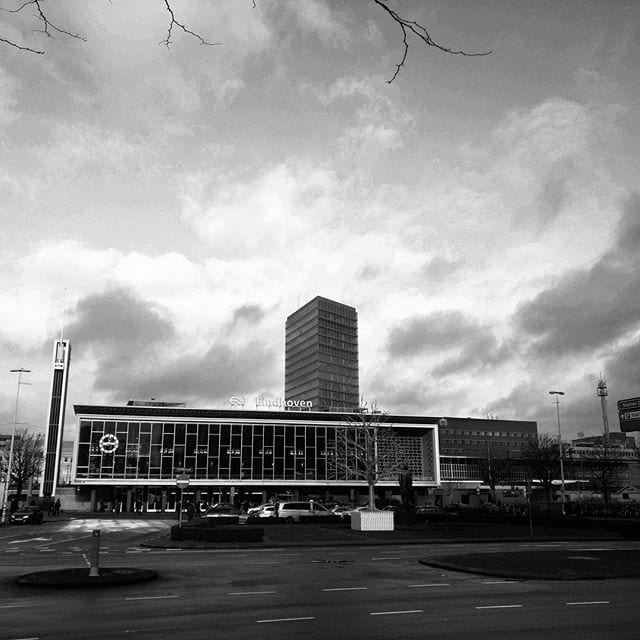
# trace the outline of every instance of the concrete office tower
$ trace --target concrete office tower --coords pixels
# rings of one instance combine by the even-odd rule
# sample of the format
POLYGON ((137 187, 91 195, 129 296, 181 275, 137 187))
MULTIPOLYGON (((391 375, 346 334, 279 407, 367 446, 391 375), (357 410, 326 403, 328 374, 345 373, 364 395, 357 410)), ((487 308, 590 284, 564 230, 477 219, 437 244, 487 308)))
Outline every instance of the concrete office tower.
POLYGON ((55 496, 59 471, 63 433, 70 357, 70 344, 69 340, 61 338, 54 340, 52 382, 49 400, 45 444, 43 473, 40 488, 40 497, 55 496))
POLYGON ((285 400, 312 401, 312 411, 353 411, 359 407, 358 332, 357 325, 357 312, 355 308, 318 296, 287 317, 286 323, 285 358, 285 400))

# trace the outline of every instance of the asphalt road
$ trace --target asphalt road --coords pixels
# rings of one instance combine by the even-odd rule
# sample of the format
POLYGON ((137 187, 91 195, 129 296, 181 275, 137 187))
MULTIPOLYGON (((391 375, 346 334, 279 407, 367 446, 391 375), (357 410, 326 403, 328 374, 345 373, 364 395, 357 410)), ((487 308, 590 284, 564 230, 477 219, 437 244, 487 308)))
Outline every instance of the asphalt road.
MULTIPOLYGON (((427 567, 417 562, 420 558, 476 549, 477 545, 415 545, 199 551, 146 549, 138 545, 145 537, 170 525, 162 521, 87 521, 48 524, 38 527, 5 527, 0 530, 0 640, 49 639, 106 639, 127 637, 159 640, 170 639, 341 638, 406 638, 556 640, 636 640, 640 635, 640 612, 636 606, 640 580, 628 579, 560 582, 506 580, 427 567), (17 575, 38 570, 85 566, 92 528, 101 528, 102 566, 134 566, 157 570, 160 578, 147 584, 92 590, 53 591, 21 587, 12 582, 17 575)), ((482 544, 484 551, 567 548, 578 555, 594 545, 590 543, 482 544)), ((620 549, 625 544, 608 542, 597 546, 620 549)))

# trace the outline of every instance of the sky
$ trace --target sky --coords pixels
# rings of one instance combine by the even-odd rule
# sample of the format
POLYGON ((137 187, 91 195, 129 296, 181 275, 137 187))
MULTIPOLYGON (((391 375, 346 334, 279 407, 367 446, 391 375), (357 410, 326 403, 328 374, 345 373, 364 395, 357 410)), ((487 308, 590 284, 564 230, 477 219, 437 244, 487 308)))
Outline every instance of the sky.
POLYGON ((635 0, 588 1, 437 0, 389 2, 401 16, 426 26, 433 40, 447 47, 491 55, 472 57, 446 54, 410 38, 406 63, 390 84, 403 53, 402 30, 373 0, 230 1, 173 0, 175 17, 211 45, 173 27, 171 47, 164 46, 170 19, 163 0, 95 2, 64 0, 46 6, 50 22, 86 40, 43 36, 33 9, 0 14, 0 38, 46 52, 42 55, 0 44, 0 432, 10 433, 16 404, 18 367, 30 369, 19 389, 18 423, 43 434, 51 380, 53 340, 62 334, 72 342, 65 439, 73 437, 75 404, 124 404, 129 398, 183 401, 193 408, 226 408, 230 395, 283 397, 285 317, 317 294, 356 307, 359 321, 360 392, 388 413, 535 420, 540 433, 557 433, 556 406, 549 390, 560 390, 562 436, 599 435, 603 419, 595 388, 601 374, 608 384, 610 428, 619 429, 615 401, 640 395, 640 82, 640 7, 635 0))

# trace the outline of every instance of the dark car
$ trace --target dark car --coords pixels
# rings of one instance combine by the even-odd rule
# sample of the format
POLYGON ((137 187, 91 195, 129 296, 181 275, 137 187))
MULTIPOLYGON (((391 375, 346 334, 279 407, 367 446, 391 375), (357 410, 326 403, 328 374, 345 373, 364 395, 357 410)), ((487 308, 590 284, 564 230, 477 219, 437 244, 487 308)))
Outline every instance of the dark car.
POLYGON ((213 507, 209 508, 201 517, 208 518, 237 518, 243 514, 242 510, 232 505, 228 505, 218 504, 213 507))
POLYGON ((39 506, 26 506, 10 515, 10 522, 18 524, 41 524, 43 520, 43 513, 39 506))

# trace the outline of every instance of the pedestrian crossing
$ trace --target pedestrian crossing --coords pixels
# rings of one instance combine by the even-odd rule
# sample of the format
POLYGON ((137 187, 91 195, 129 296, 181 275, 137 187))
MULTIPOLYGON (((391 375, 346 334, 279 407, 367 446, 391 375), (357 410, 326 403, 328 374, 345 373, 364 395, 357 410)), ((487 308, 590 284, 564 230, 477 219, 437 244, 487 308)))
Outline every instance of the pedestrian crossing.
POLYGON ((165 521, 153 520, 122 520, 106 518, 93 518, 89 519, 78 519, 70 521, 61 525, 59 531, 64 532, 73 532, 73 533, 85 531, 90 532, 97 529, 108 532, 128 531, 153 532, 167 531, 171 524, 165 521))

